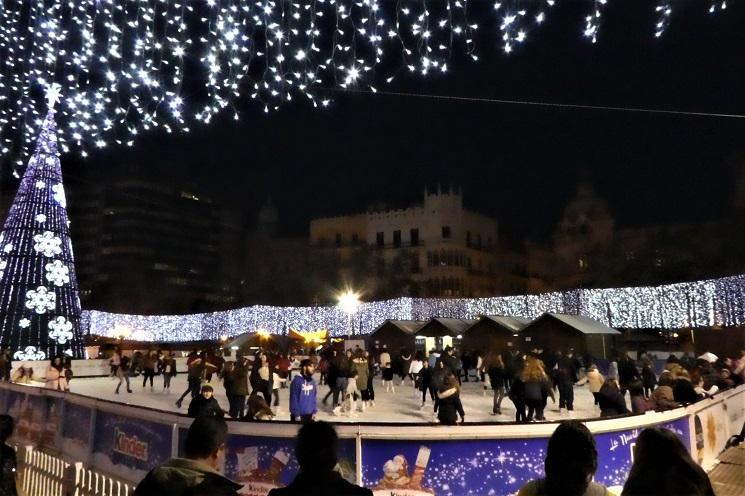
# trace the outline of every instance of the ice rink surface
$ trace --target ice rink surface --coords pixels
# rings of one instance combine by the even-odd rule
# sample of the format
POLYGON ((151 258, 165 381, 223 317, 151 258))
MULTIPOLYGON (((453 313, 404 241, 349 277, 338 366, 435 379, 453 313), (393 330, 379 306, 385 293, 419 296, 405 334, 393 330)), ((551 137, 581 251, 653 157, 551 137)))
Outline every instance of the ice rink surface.
MULTIPOLYGON (((364 412, 357 412, 356 416, 336 415, 331 414, 331 397, 326 406, 320 402, 329 389, 325 384, 319 387, 317 419, 337 422, 364 422, 409 423, 436 422, 433 411, 433 405, 428 397, 425 407, 421 408, 421 392, 415 390, 409 380, 402 387, 396 377, 395 392, 386 392, 379 376, 374 378, 375 405, 364 412)), ((142 406, 170 412, 186 414, 190 398, 187 394, 181 409, 176 407, 175 402, 187 388, 186 374, 182 373, 172 379, 170 392, 163 390, 163 376, 155 376, 153 390, 142 386, 142 376, 130 378, 133 393, 128 394, 123 384, 119 394, 114 393, 119 380, 111 377, 89 378, 74 378, 71 383, 71 392, 99 399, 108 400, 136 406, 142 406)), ((501 404, 501 415, 491 416, 493 397, 491 389, 484 391, 482 382, 464 382, 461 393, 466 422, 515 422, 515 411, 512 403, 506 396, 501 404)), ((555 404, 549 398, 545 413, 546 420, 553 421, 571 418, 583 419, 598 418, 599 411, 587 386, 574 386, 574 412, 559 413, 557 391, 555 404)), ((288 389, 279 389, 279 411, 276 420, 289 420, 288 389)), ((227 412, 228 404, 224 388, 220 380, 215 376, 211 382, 218 402, 227 412)), ((627 406, 631 407, 627 395, 627 406)), ((315 375, 316 383, 320 376, 315 375)))

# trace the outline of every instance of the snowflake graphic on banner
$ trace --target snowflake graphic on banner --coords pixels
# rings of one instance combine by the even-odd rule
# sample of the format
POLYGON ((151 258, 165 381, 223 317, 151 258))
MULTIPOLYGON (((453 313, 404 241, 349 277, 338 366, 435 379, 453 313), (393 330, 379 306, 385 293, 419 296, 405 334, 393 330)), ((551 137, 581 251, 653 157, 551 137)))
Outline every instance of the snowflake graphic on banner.
POLYGON ((46 264, 45 268, 47 281, 51 282, 56 286, 60 287, 67 283, 70 281, 69 274, 69 269, 59 260, 54 260, 53 262, 46 264))
POLYGON ((35 242, 34 248, 37 253, 42 253, 46 258, 61 254, 61 240, 50 231, 46 231, 42 234, 36 235, 33 238, 35 242))
POLYGON ((73 338, 72 328, 73 330, 73 324, 64 317, 58 317, 53 321, 49 322, 48 326, 50 331, 48 335, 50 339, 54 340, 60 344, 64 344, 73 338))
POLYGON ((55 308, 56 300, 56 296, 53 292, 49 292, 47 288, 42 285, 35 290, 30 290, 26 292, 26 302, 25 304, 26 308, 34 310, 38 314, 45 314, 48 310, 52 310, 55 308))

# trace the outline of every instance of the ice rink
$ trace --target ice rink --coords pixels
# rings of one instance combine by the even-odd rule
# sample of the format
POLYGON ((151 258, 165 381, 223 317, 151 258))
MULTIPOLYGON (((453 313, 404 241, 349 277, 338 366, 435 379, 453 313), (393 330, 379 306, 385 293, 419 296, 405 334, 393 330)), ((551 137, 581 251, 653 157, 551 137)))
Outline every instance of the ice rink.
MULTIPOLYGON (((336 422, 364 422, 409 423, 436 422, 431 401, 427 398, 426 406, 421 410, 421 392, 415 391, 409 380, 402 386, 395 380, 395 392, 386 392, 379 376, 374 379, 375 405, 364 412, 358 412, 356 416, 336 416, 331 413, 331 397, 327 406, 320 402, 329 389, 326 385, 319 386, 318 419, 336 422)), ((162 375, 155 377, 153 390, 142 386, 142 376, 131 378, 132 394, 127 393, 124 384, 118 395, 114 393, 119 380, 111 377, 89 378, 74 378, 71 383, 71 392, 95 398, 186 414, 190 398, 187 394, 181 409, 176 408, 175 402, 187 388, 186 374, 180 374, 172 379, 170 392, 164 392, 162 375)), ((501 405, 502 415, 491 416, 493 396, 490 388, 484 395, 483 382, 463 382, 461 397, 466 416, 466 422, 511 422, 515 421, 514 406, 506 396, 501 405)), ((574 412, 560 413, 558 407, 558 391, 555 404, 549 398, 545 413, 546 420, 598 418, 599 410, 593 403, 593 398, 587 386, 575 386, 574 412)), ((278 420, 289 420, 288 397, 289 389, 279 389, 280 402, 278 420)), ((224 409, 229 409, 223 385, 217 377, 213 377, 212 382, 217 400, 224 409)))

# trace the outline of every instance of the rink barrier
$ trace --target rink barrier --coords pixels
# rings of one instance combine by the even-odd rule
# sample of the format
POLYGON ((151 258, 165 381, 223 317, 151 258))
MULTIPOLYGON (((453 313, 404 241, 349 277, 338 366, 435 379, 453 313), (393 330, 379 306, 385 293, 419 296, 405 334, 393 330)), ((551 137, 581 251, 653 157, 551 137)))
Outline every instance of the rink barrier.
MULTIPOLYGON (((65 478, 60 472, 59 459, 74 476, 68 474, 79 495, 112 496, 130 495, 133 488, 150 469, 179 454, 184 437, 192 419, 180 414, 16 384, 0 383, 0 413, 8 413, 17 419, 17 430, 11 442, 27 448, 23 460, 32 469, 22 472, 24 482, 55 488, 51 481, 62 484, 65 478)), ((496 487, 498 494, 513 493, 528 480, 541 476, 547 441, 558 423, 549 422, 530 424, 498 423, 476 423, 450 427, 428 424, 338 423, 336 427, 340 440, 340 466, 345 476, 369 487, 378 487, 375 496, 392 493, 383 468, 388 462, 402 464, 403 471, 424 473, 423 479, 436 495, 446 494, 447 481, 456 479, 462 487, 480 494, 496 487)), ((587 419, 586 424, 596 439, 599 461, 595 480, 607 486, 621 487, 631 464, 635 440, 641 429, 651 426, 663 426, 671 429, 683 440, 696 460, 707 470, 712 469, 729 436, 739 433, 745 419, 745 385, 689 406, 668 411, 601 419, 587 419)), ((293 455, 294 441, 299 425, 285 421, 255 422, 229 421, 225 472, 251 489, 245 494, 258 495, 292 480, 298 468, 293 455)), ((416 496, 433 492, 396 487, 396 494, 416 496)))

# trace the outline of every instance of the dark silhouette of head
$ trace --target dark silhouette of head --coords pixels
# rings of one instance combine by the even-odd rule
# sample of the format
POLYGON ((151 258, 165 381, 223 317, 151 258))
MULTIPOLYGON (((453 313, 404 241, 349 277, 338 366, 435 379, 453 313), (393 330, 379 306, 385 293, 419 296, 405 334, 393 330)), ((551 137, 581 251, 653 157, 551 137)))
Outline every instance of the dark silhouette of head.
POLYGON ((214 416, 205 416, 196 418, 189 428, 185 441, 185 457, 191 459, 198 459, 217 458, 218 451, 224 446, 227 435, 227 425, 224 419, 214 416))
POLYGON ((703 496, 714 496, 714 492, 708 477, 702 468, 696 464, 679 438, 670 430, 658 427, 651 427, 643 430, 637 439, 634 461, 622 493, 623 496, 630 496, 654 494, 664 496, 682 495, 703 496))
POLYGON ((5 443, 11 436, 13 432, 14 428, 14 421, 12 417, 8 415, 0 415, 0 443, 5 443))
POLYGON ((296 457, 303 473, 320 474, 332 471, 337 462, 337 449, 338 437, 334 428, 331 424, 321 421, 304 424, 300 429, 298 433, 296 445, 296 457))
POLYGON ((597 469, 597 452, 594 438, 586 426, 581 422, 574 420, 561 422, 548 441, 547 455, 544 464, 547 495, 580 495, 584 493, 594 474, 597 469))

